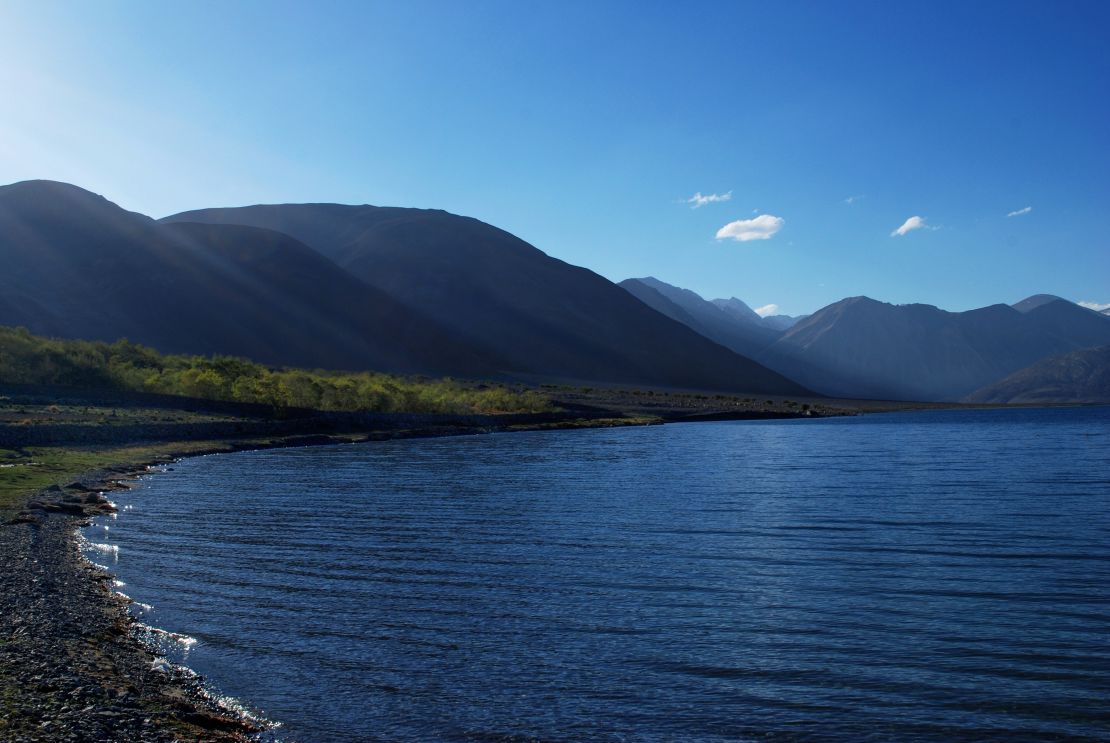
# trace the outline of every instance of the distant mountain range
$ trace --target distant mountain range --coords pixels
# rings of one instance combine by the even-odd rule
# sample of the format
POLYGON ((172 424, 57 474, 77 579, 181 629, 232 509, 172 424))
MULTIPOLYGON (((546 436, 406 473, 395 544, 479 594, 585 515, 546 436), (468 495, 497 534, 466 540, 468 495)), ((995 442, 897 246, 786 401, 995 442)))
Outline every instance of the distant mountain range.
POLYGON ((919 400, 958 400, 1041 359, 1110 342, 1110 318, 1053 295, 1034 295, 1012 306, 997 305, 960 313, 947 312, 926 304, 893 305, 855 296, 824 308, 781 331, 752 319, 755 315, 740 299, 706 301, 694 292, 669 285, 655 279, 629 279, 620 284, 659 311, 817 391, 837 397, 919 400))
POLYGON ((716 299, 710 300, 713 304, 737 318, 779 331, 785 331, 807 316, 771 315, 761 316, 740 299, 733 297, 728 299, 716 299))
POLYGON ((675 287, 651 277, 621 281, 619 285, 658 312, 687 325, 706 337, 740 354, 752 357, 777 339, 779 332, 762 324, 762 319, 739 300, 731 300, 727 310, 705 300, 692 291, 675 287), (750 320, 744 313, 745 309, 755 320, 750 320))
POLYGON ((967 401, 985 403, 1099 402, 1110 402, 1110 345, 1096 348, 1084 349, 1042 360, 978 391, 968 396, 967 401))
POLYGON ((32 180, 0 189, 0 325, 22 325, 39 334, 109 340, 123 336, 168 352, 236 354, 269 364, 481 377, 552 379, 802 396, 805 388, 665 317, 599 275, 552 258, 510 234, 479 221, 438 211, 324 204, 281 205, 197 211, 155 221, 72 185, 32 180))
POLYGON ((1106 317, 1059 298, 1024 306, 1025 311, 1006 305, 995 305, 965 312, 947 312, 927 304, 892 305, 859 296, 829 305, 793 327, 758 359, 804 383, 820 382, 816 389, 835 395, 926 400, 957 400, 990 383, 1043 358, 1083 348, 1110 343, 1110 323, 1106 317))
POLYGON ((39 334, 109 340, 124 336, 166 352, 241 355, 267 364, 486 378, 649 386, 790 396, 818 393, 840 397, 918 400, 1028 399, 1055 379, 1061 395, 1095 395, 1104 356, 1071 353, 1110 344, 1110 310, 1100 313, 1051 295, 1035 295, 1020 302, 955 313, 924 304, 891 305, 865 297, 846 298, 805 317, 760 316, 739 298, 706 300, 695 293, 649 277, 613 283, 588 270, 554 259, 509 233, 474 219, 434 210, 328 204, 289 204, 196 210, 154 221, 77 187, 51 181, 29 181, 0 188, 0 325, 22 325, 39 334))

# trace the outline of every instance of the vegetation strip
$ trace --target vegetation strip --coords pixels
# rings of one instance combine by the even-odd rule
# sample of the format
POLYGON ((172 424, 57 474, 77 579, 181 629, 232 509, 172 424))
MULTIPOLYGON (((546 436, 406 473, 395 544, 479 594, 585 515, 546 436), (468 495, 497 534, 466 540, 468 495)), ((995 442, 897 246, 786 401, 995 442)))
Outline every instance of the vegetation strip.
POLYGON ((321 411, 361 411, 454 414, 481 413, 547 413, 555 410, 548 397, 524 386, 511 387, 497 383, 469 383, 447 378, 408 377, 368 372, 344 372, 297 369, 275 369, 237 357, 167 355, 122 339, 113 343, 46 338, 31 334, 25 328, 0 327, 0 380, 9 384, 64 385, 84 388, 124 390, 266 405, 279 411, 293 407, 321 411))

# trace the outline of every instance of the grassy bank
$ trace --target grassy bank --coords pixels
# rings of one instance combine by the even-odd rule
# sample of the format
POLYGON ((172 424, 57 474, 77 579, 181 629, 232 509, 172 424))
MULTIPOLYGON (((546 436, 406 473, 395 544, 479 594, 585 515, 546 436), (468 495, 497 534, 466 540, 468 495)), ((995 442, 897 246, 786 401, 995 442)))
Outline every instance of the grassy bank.
POLYGON ((466 382, 448 378, 406 377, 379 373, 273 368, 241 358, 226 356, 166 355, 123 339, 112 343, 40 337, 22 328, 0 327, 0 383, 62 386, 142 392, 270 406, 276 410, 296 408, 324 411, 365 411, 399 413, 438 413, 442 414, 547 412, 554 409, 548 396, 522 385, 511 386, 492 382, 466 382))

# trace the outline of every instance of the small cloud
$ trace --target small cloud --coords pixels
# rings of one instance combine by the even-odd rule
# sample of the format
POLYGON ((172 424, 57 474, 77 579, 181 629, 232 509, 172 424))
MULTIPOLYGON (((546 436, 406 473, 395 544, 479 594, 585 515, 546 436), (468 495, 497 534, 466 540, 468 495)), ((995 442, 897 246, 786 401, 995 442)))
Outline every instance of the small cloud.
POLYGON ((850 205, 854 204, 857 201, 864 199, 866 195, 853 195, 855 196, 850 196, 844 199, 843 203, 850 205))
POLYGON ((1006 217, 1014 217, 1024 215, 1030 213, 1032 210, 1032 206, 1028 206, 1021 209, 1009 212, 1006 217))
POLYGON ((730 239, 741 242, 769 239, 781 229, 785 222, 783 218, 767 214, 763 214, 752 219, 738 220, 725 225, 717 231, 716 236, 717 240, 730 239))
POLYGON ((912 231, 928 227, 924 218, 919 216, 911 216, 898 228, 891 233, 891 237, 903 236, 912 231))
POLYGON ((1099 312, 1103 312, 1110 309, 1110 303, 1101 303, 1090 301, 1081 301, 1077 303, 1083 307, 1099 312))
POLYGON ((755 309, 754 312, 761 317, 765 317, 777 314, 779 307, 777 304, 771 303, 755 309))
POLYGON ((731 189, 729 192, 720 194, 715 193, 704 195, 699 191, 692 196, 682 202, 692 204, 691 208, 696 209, 710 203, 730 201, 732 197, 731 189))

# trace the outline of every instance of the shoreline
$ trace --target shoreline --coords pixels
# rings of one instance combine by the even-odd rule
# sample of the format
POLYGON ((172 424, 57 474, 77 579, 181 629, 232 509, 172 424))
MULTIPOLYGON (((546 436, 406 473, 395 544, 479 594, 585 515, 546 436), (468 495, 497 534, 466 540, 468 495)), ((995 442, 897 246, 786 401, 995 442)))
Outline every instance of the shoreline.
POLYGON ((132 600, 113 591, 114 574, 86 558, 80 549, 81 531, 93 518, 115 512, 105 493, 123 489, 160 466, 194 456, 252 450, 522 431, 566 430, 728 420, 815 419, 868 414, 872 411, 841 411, 839 415, 732 411, 718 414, 657 417, 589 417, 494 425, 450 425, 341 433, 307 433, 268 439, 165 442, 164 448, 129 464, 108 464, 85 471, 65 485, 56 483, 27 496, 16 516, 0 523, 0 559, 8 566, 0 584, 0 738, 27 741, 88 740, 194 741, 221 743, 247 741, 271 728, 220 704, 208 691, 206 680, 186 668, 164 663, 140 638, 144 624, 127 609, 132 600))
POLYGON ((656 425, 669 423, 750 420, 817 419, 867 413, 843 409, 816 412, 740 410, 667 416, 637 415, 612 411, 571 414, 462 423, 446 419, 439 425, 323 433, 312 430, 264 439, 189 440, 133 443, 162 445, 126 464, 108 463, 82 472, 66 484, 58 482, 28 495, 13 518, 0 521, 0 558, 8 567, 0 597, 0 731, 0 738, 30 741, 135 739, 157 743, 184 739, 215 743, 248 741, 272 728, 240 711, 224 708, 208 691, 206 680, 185 667, 167 664, 141 639, 143 623, 127 609, 133 601, 113 590, 115 575, 88 559, 81 551, 82 529, 96 517, 115 512, 105 493, 124 488, 157 468, 188 457, 240 451, 494 433, 656 425))
POLYGON ((140 740, 152 743, 186 740, 208 743, 246 742, 270 727, 224 706, 209 693, 205 679, 185 667, 168 664, 141 640, 143 623, 127 609, 133 601, 113 590, 116 576, 81 553, 82 531, 94 518, 116 512, 108 496, 160 467, 188 457, 241 451, 506 432, 653 425, 662 421, 637 418, 594 418, 499 426, 445 426, 329 435, 309 434, 266 440, 216 442, 210 447, 192 447, 180 442, 140 462, 108 465, 85 471, 66 484, 56 483, 27 496, 13 517, 0 522, 0 559, 5 566, 0 582, 0 739, 26 741, 99 741, 140 740))

